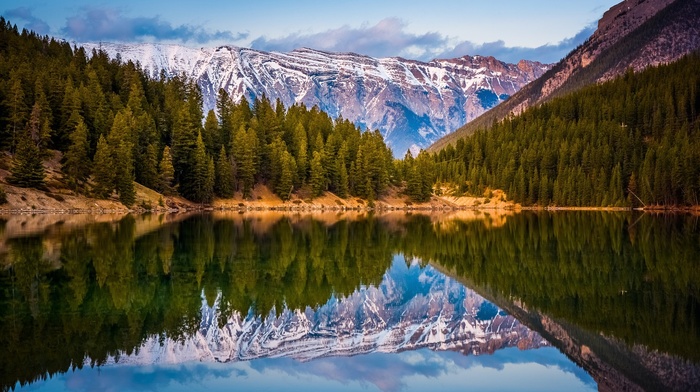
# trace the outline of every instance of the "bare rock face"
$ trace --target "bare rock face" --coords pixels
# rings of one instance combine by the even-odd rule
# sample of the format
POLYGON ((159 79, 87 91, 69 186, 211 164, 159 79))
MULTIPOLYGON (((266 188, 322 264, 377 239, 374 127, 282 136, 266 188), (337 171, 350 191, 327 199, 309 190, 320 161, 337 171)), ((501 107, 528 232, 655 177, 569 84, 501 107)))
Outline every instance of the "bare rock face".
POLYGON ((317 106, 335 118, 340 116, 370 130, 379 129, 396 155, 401 156, 409 149, 415 152, 456 129, 512 95, 526 84, 542 75, 550 66, 536 62, 522 61, 517 64, 507 64, 492 57, 466 56, 460 58, 422 62, 396 58, 376 58, 350 53, 330 53, 307 49, 299 49, 288 53, 266 52, 230 46, 196 49, 173 45, 143 44, 82 44, 88 52, 101 48, 113 58, 120 56, 122 60, 137 62, 153 77, 158 77, 162 69, 168 77, 183 73, 197 81, 203 93, 205 110, 214 109, 219 89, 225 89, 234 100, 239 101, 244 94, 251 101, 264 95, 273 101, 279 99, 287 106, 302 103, 308 107, 317 106))
POLYGON ((606 81, 624 74, 628 70, 640 71, 648 67, 673 62, 690 53, 700 49, 700 0, 625 0, 604 13, 594 34, 585 42, 570 53, 541 77, 525 86, 508 100, 433 144, 429 150, 437 151, 480 128, 487 128, 493 123, 558 96, 564 95, 590 85, 606 81))
MULTIPOLYGON (((602 53, 611 47, 628 34, 639 27, 662 9, 675 0, 626 0, 607 10, 599 21, 597 30, 585 43, 562 61, 562 69, 544 83, 540 99, 545 99, 566 82, 576 71, 586 67, 602 53)), ((620 70, 611 70, 606 73, 607 79, 619 75, 620 70)), ((642 69, 651 64, 641 61, 638 69, 642 69)), ((521 109, 525 108, 529 105, 523 105, 521 109)))

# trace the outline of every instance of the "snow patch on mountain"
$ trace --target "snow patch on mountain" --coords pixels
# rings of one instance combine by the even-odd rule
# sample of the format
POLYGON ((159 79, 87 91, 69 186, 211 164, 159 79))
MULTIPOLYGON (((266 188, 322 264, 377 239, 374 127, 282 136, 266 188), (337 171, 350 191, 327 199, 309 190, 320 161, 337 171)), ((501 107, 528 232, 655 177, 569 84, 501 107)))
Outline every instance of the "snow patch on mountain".
POLYGON ((395 58, 377 58, 351 53, 332 53, 304 48, 285 53, 261 51, 231 46, 195 49, 183 46, 148 43, 134 44, 80 43, 90 53, 94 50, 104 50, 110 57, 139 63, 150 76, 156 78, 163 72, 168 77, 183 74, 197 81, 202 91, 205 112, 214 108, 219 89, 225 89, 234 100, 239 101, 244 94, 251 101, 264 95, 273 101, 279 99, 287 106, 302 103, 309 107, 316 106, 335 118, 340 116, 357 124, 363 124, 369 129, 380 129, 396 156, 403 156, 406 150, 423 148, 478 116, 548 70, 550 66, 534 62, 522 61, 518 64, 507 64, 492 57, 468 56, 424 62, 395 58), (476 94, 479 90, 489 90, 497 97, 495 102, 483 103, 476 94))

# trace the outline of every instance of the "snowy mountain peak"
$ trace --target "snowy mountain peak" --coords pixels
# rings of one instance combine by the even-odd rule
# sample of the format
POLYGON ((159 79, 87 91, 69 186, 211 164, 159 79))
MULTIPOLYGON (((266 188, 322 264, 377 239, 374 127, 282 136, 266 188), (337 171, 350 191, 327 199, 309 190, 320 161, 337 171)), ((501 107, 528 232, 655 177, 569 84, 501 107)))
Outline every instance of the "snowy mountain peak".
POLYGON ((303 102, 307 107, 317 106, 333 117, 340 116, 368 129, 379 129, 396 155, 401 157, 409 147, 415 151, 428 145, 499 103, 548 70, 549 66, 524 60, 517 64, 506 64, 492 57, 472 56, 423 62, 398 58, 375 58, 353 53, 333 53, 307 48, 296 49, 290 52, 267 52, 232 46, 194 49, 182 46, 147 43, 136 44, 87 43, 82 45, 88 51, 103 49, 111 58, 119 57, 124 61, 138 62, 149 75, 157 78, 162 69, 169 76, 184 74, 198 82, 203 94, 205 111, 214 108, 218 91, 223 87, 237 102, 244 95, 251 101, 264 94, 272 100, 279 99, 287 106, 303 102))

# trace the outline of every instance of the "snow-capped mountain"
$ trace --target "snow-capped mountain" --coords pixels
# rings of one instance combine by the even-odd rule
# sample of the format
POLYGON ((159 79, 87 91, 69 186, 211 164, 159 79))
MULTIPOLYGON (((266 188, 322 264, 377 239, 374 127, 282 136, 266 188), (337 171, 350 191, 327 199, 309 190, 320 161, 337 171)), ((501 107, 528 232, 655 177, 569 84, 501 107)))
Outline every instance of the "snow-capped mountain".
POLYGON ((235 362, 261 358, 288 357, 304 361, 327 356, 346 356, 374 352, 395 352, 424 348, 457 351, 467 354, 489 353, 504 347, 534 348, 550 345, 542 337, 474 292, 431 267, 422 268, 416 264, 407 267, 403 260, 396 261, 379 286, 363 287, 346 298, 332 298, 317 309, 309 308, 299 310, 285 309, 278 316, 274 310, 266 317, 256 316, 252 311, 245 315, 234 313, 221 328, 218 323, 220 296, 211 308, 203 299, 201 328, 193 335, 183 341, 161 340, 158 336, 148 339, 133 355, 121 355, 118 362, 144 364, 195 361, 235 362))
POLYGON ((523 86, 543 74, 550 67, 537 62, 522 61, 517 64, 508 64, 489 57, 480 56, 422 62, 396 58, 376 58, 350 53, 331 53, 308 49, 300 49, 285 53, 260 51, 230 46, 195 49, 177 45, 88 43, 82 44, 90 54, 93 49, 102 49, 112 58, 120 56, 122 60, 137 62, 153 77, 157 77, 163 69, 168 76, 184 73, 197 81, 203 93, 205 111, 214 108, 219 89, 224 88, 236 102, 244 95, 251 100, 264 94, 273 101, 279 98, 286 106, 301 102, 310 107, 315 105, 335 118, 340 116, 368 129, 379 129, 397 156, 402 156, 408 148, 416 151, 458 128, 516 92, 523 86))

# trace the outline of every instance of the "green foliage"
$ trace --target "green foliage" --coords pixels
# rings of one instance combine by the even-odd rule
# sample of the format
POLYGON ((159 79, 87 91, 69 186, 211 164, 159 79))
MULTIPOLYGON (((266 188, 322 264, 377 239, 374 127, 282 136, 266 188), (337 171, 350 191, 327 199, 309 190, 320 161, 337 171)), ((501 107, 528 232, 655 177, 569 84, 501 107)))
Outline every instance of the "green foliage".
POLYGON ((153 143, 147 145, 146 149, 141 161, 140 169, 135 169, 136 177, 136 181, 149 188, 156 189, 160 186, 159 182, 158 165, 159 164, 158 157, 158 147, 153 143))
POLYGON ((175 172, 175 180, 179 185, 179 193, 185 197, 191 197, 196 192, 194 184, 196 180, 193 175, 195 162, 195 152, 198 134, 199 134, 199 125, 192 120, 188 106, 181 104, 177 114, 175 127, 173 130, 171 151, 173 159, 173 165, 175 172))
POLYGON ((63 164, 62 169, 67 178, 68 182, 74 190, 81 189, 89 176, 92 164, 88 156, 89 145, 88 142, 88 132, 87 127, 81 118, 75 129, 70 135, 71 144, 64 157, 65 161, 63 164))
POLYGON ((435 181, 434 174, 434 163, 429 154, 422 149, 417 158, 413 159, 408 152, 408 157, 404 159, 404 168, 407 178, 406 194, 414 201, 423 202, 429 200, 432 194, 432 186, 435 181))
POLYGON ((6 93, 1 95, 5 97, 3 106, 6 108, 8 114, 5 126, 5 132, 3 135, 3 145, 9 146, 11 151, 15 151, 19 139, 27 119, 29 108, 26 99, 21 77, 18 72, 11 72, 9 82, 10 89, 6 93))
MULTIPOLYGON (((233 181, 233 190, 240 190, 249 198, 255 184, 266 184, 282 198, 289 198, 291 189, 300 189, 314 177, 317 193, 328 190, 343 196, 380 196, 391 181, 396 182, 391 154, 377 131, 363 133, 353 124, 341 118, 334 121, 316 107, 310 109, 301 104, 285 108, 281 101, 271 102, 265 97, 258 97, 251 104, 244 95, 237 104, 224 90, 219 91, 216 112, 209 111, 203 121, 202 95, 196 83, 182 76, 152 78, 135 65, 110 59, 105 52, 95 51, 89 55, 82 49, 29 32, 21 34, 2 18, 0 34, 4 38, 0 50, 0 96, 0 147, 13 151, 23 130, 30 128, 31 138, 41 151, 54 148, 71 157, 64 173, 77 190, 90 174, 90 168, 82 158, 85 153, 95 161, 104 161, 104 156, 96 159, 100 136, 105 136, 110 149, 114 186, 124 203, 132 203, 132 181, 172 194, 176 193, 194 201, 209 200, 214 196, 203 190, 203 180, 194 173, 207 171, 210 158, 215 160, 215 191, 221 195, 231 195, 232 189, 221 182, 233 181), (169 180, 169 168, 158 165, 159 151, 168 146, 172 155, 173 181, 169 180), (218 165, 222 146, 226 151, 232 171, 230 176, 226 165, 218 165), (197 137, 200 132, 205 149, 206 160, 197 154, 197 137), (320 164, 312 174, 311 161, 315 153, 319 154, 320 164), (80 134, 74 132, 82 122, 80 134), (83 131, 87 132, 86 145, 83 131), (164 172, 168 179, 163 183, 164 172)), ((95 193, 106 198, 111 192, 103 181, 95 193)), ((103 175, 93 173, 95 183, 103 175)))
POLYGON ((241 125, 238 131, 233 138, 231 150, 237 167, 236 177, 239 182, 239 186, 245 198, 249 197, 254 184, 256 172, 256 164, 257 138, 253 130, 245 128, 245 125, 241 125))
POLYGON ((158 166, 159 179, 158 186, 157 190, 166 195, 174 194, 174 190, 172 186, 174 179, 174 168, 172 162, 172 157, 170 152, 170 148, 166 146, 163 151, 161 159, 158 166))
POLYGON ((129 108, 126 108, 115 116, 112 128, 107 140, 110 150, 111 159, 114 166, 114 184, 120 200, 126 207, 131 206, 135 201, 135 191, 134 186, 135 176, 134 172, 133 147, 131 140, 131 136, 134 131, 134 118, 129 108))
POLYGON ((322 192, 326 189, 326 172, 323 166, 320 152, 316 151, 313 154, 313 158, 310 164, 310 168, 311 176, 310 174, 309 184, 312 190, 313 197, 320 196, 322 192))
POLYGON ((204 125, 203 132, 203 139, 206 149, 208 155, 213 156, 217 154, 221 146, 223 146, 220 140, 219 122, 213 110, 210 110, 207 114, 204 125))
POLYGON ((115 168, 114 170, 113 160, 107 140, 101 135, 98 141, 97 148, 93 161, 93 188, 92 190, 94 197, 104 199, 110 196, 114 188, 115 168))
POLYGON ((233 173, 233 167, 231 162, 226 153, 226 151, 222 144, 216 164, 216 170, 215 193, 218 196, 224 198, 229 198, 233 197, 235 183, 233 173))
POLYGON ((201 131, 197 137, 194 155, 194 164, 192 176, 193 182, 191 188, 192 193, 184 195, 190 200, 201 203, 209 203, 213 199, 214 193, 215 170, 213 160, 208 157, 201 133, 201 131))
POLYGON ((518 116, 509 118, 487 130, 482 130, 435 155, 437 178, 460 184, 464 178, 469 193, 481 195, 486 188, 506 190, 509 197, 523 205, 594 206, 636 206, 642 203, 646 205, 683 206, 700 204, 700 88, 700 55, 694 54, 672 64, 649 69, 639 74, 629 73, 613 81, 590 87, 531 109, 518 116))
POLYGON ((10 171, 10 175, 7 179, 8 182, 19 187, 34 188, 40 188, 44 186, 45 170, 42 161, 40 150, 31 138, 29 132, 27 131, 21 133, 18 144, 16 153, 13 158, 13 163, 10 171))

